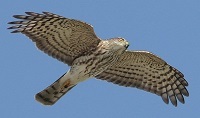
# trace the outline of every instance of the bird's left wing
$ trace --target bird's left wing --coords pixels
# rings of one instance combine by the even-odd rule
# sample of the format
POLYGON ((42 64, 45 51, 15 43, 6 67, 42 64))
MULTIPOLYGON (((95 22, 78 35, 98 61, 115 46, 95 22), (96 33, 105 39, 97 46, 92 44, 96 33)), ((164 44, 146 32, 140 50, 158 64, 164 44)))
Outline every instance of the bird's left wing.
POLYGON ((71 66, 75 58, 89 54, 95 50, 101 40, 96 36, 92 26, 84 22, 72 19, 67 18, 51 13, 47 12, 43 12, 43 14, 36 13, 32 12, 26 12, 27 15, 14 15, 13 17, 17 18, 22 20, 20 21, 9 22, 9 24, 13 24, 14 26, 9 27, 8 29, 16 29, 11 33, 16 33, 20 32, 24 34, 30 38, 33 42, 35 42, 37 47, 49 55, 71 66))
POLYGON ((164 61, 160 58, 156 56, 151 53, 144 51, 126 51, 126 52, 122 54, 122 55, 117 62, 95 77, 98 79, 105 80, 109 82, 123 86, 130 87, 136 87, 143 90, 154 93, 162 97, 163 101, 168 104, 170 99, 173 105, 177 106, 177 99, 182 103, 184 103, 184 99, 183 95, 185 96, 189 96, 189 94, 185 86, 189 86, 186 80, 184 79, 184 75, 176 69, 169 65, 164 61))

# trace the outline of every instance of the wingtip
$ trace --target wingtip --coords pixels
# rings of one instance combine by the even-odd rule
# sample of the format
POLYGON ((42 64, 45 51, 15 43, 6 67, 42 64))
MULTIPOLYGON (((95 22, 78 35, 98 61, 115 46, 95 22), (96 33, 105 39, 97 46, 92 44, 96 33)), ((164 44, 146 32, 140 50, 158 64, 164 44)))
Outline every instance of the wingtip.
POLYGON ((45 11, 44 11, 41 13, 48 14, 52 14, 52 13, 45 11))
POLYGON ((40 13, 32 12, 24 12, 28 15, 31 16, 35 16, 42 15, 40 13))
POLYGON ((176 100, 172 102, 173 106, 177 107, 177 100, 176 100))
POLYGON ((12 25, 11 27, 6 28, 8 29, 13 29, 12 25))
POLYGON ((15 30, 10 33, 19 33, 21 31, 15 30))
POLYGON ((168 95, 165 93, 164 92, 161 96, 162 100, 167 104, 169 104, 169 102, 168 95))
POLYGON ((9 22, 6 24, 13 24, 13 22, 9 22))
POLYGON ((14 18, 19 19, 26 19, 28 17, 25 15, 13 15, 14 18))
POLYGON ((189 96, 189 93, 187 89, 186 88, 184 92, 183 90, 183 95, 187 97, 189 96))
POLYGON ((14 18, 19 18, 24 15, 13 15, 14 18))
POLYGON ((10 32, 12 33, 18 33, 23 31, 23 29, 20 29, 19 26, 13 26, 6 28, 9 29, 13 29, 15 30, 10 32))
POLYGON ((36 12, 25 12, 25 14, 30 15, 31 15, 36 12))

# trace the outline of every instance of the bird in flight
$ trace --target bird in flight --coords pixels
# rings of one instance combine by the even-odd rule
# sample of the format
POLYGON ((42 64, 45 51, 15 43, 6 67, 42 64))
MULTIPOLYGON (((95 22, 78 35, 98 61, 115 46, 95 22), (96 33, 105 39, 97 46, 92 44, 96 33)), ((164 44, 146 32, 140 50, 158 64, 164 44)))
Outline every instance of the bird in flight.
POLYGON ((122 86, 129 87, 133 87, 153 93, 161 97, 164 102, 168 104, 170 100, 173 105, 177 107, 177 99, 182 103, 186 103, 183 96, 190 96, 186 88, 188 84, 183 75, 180 71, 166 63, 164 60, 153 54, 147 51, 131 51, 127 50, 129 43, 125 39, 120 37, 103 40, 96 36, 92 26, 84 22, 77 20, 67 18, 48 12, 39 13, 29 12, 24 12, 28 15, 14 15, 13 17, 21 20, 18 21, 8 22, 13 25, 7 29, 14 29, 11 33, 22 33, 29 37, 41 51, 66 64, 71 67, 68 71, 52 84, 40 92, 35 95, 35 99, 39 102, 45 105, 53 105, 64 95, 71 89, 81 82, 93 77, 94 78, 107 81, 122 86))

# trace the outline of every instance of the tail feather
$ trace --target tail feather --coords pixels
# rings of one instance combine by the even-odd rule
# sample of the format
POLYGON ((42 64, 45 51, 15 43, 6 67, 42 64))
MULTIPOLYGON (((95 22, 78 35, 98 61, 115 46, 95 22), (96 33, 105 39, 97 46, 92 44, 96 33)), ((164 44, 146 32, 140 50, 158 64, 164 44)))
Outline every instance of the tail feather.
POLYGON ((66 88, 61 89, 60 83, 59 82, 60 80, 65 74, 62 76, 56 81, 48 87, 35 95, 35 98, 36 100, 44 105, 52 105, 54 104, 64 95, 76 85, 73 85, 66 88))

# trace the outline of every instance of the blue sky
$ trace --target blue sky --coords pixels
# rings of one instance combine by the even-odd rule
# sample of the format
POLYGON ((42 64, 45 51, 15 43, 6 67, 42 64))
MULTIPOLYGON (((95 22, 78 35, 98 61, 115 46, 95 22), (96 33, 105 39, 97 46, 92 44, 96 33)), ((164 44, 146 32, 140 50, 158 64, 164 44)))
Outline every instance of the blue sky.
POLYGON ((0 35, 0 50, 1 56, 0 60, 1 64, 0 72, 1 78, 0 87, 1 96, 0 105, 0 117, 5 118, 10 118, 14 117, 23 118, 29 118, 44 117, 53 118, 57 117, 62 118, 78 118, 82 117, 89 118, 113 118, 154 117, 160 117, 164 118, 171 117, 180 117, 187 118, 192 116, 199 115, 200 82, 199 69, 200 51, 200 1, 198 0, 129 0, 125 1, 119 0, 112 1, 104 0, 87 0, 45 1, 39 1, 31 0, 27 1, 21 0, 14 1, 12 0, 1 1, 0 8, 1 20, 0 24, 1 28, 0 35), (53 106, 43 106, 34 100, 34 95, 52 83, 68 70, 68 66, 50 57, 38 50, 32 42, 28 38, 21 34, 12 34, 6 28, 10 26, 6 23, 15 20, 11 15, 18 14, 24 14, 25 11, 32 11, 37 12, 48 11, 70 18, 78 19, 86 22, 92 24, 97 35, 103 39, 114 37, 123 37, 130 42, 129 50, 147 50, 161 57, 170 64, 180 70, 184 75, 189 84, 188 89, 191 95, 185 98, 186 104, 179 103, 177 108, 170 104, 166 105, 160 97, 134 88, 128 88, 122 87, 103 81, 97 80, 93 78, 80 84, 74 88, 53 106))

